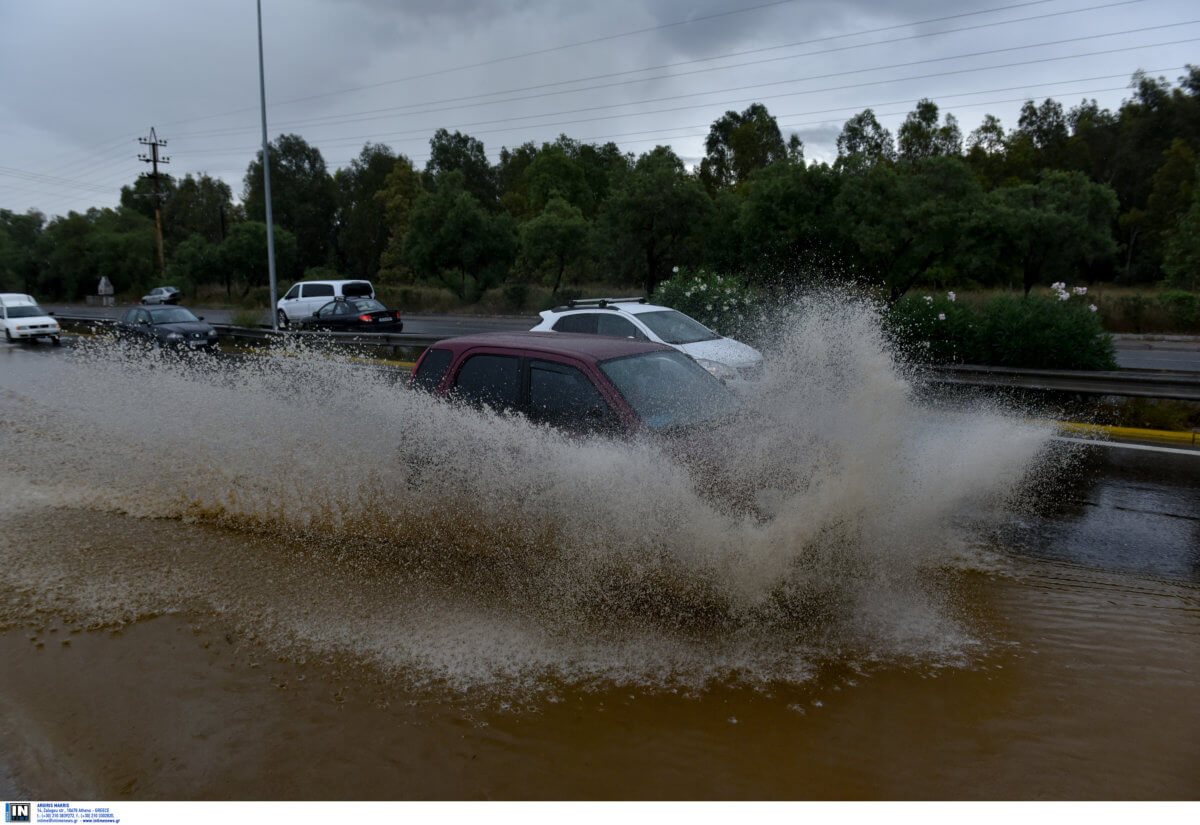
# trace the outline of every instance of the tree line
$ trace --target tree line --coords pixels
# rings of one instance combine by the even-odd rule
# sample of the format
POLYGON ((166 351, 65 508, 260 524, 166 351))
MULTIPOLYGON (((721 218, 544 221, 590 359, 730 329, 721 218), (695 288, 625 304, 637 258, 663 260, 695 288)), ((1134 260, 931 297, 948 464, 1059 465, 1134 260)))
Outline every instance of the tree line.
MULTIPOLYGON (((784 288, 813 279, 843 279, 899 297, 916 286, 935 288, 1000 287, 1026 291, 1056 281, 1200 286, 1200 187, 1196 187, 1200 146, 1200 67, 1191 67, 1175 84, 1137 72, 1130 97, 1114 112, 1086 100, 1069 110, 1053 99, 1026 102, 1013 129, 989 114, 965 139, 956 120, 928 99, 920 101, 892 136, 869 108, 846 121, 837 140, 838 156, 832 164, 806 162, 799 137, 786 138, 763 104, 725 113, 711 124, 701 163, 692 170, 667 146, 637 155, 568 138, 503 148, 492 165, 480 140, 457 131, 437 130, 424 169, 385 145, 368 143, 347 167, 330 172, 319 150, 297 134, 282 134, 269 146, 277 263, 281 286, 302 277, 356 276, 383 283, 443 286, 468 303, 501 284, 543 284, 557 293, 571 283, 636 284, 649 293, 679 265, 740 275, 748 283, 784 288)), ((44 299, 80 299, 106 274, 119 292, 134 292, 159 283, 151 183, 141 179, 122 188, 119 206, 56 217, 0 210, 0 290, 29 291, 44 299)), ((220 284, 232 298, 268 283, 261 150, 247 167, 239 202, 226 182, 204 175, 168 181, 162 213, 168 281, 191 287, 220 284)))

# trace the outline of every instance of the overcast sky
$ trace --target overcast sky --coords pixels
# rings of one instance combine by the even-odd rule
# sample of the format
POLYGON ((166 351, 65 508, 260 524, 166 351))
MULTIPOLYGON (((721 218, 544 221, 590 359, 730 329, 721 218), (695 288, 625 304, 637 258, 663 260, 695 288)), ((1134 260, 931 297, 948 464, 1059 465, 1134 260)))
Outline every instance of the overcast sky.
MULTIPOLYGON (((1011 130, 1023 99, 1054 97, 1068 108, 1087 98, 1113 109, 1129 96, 1130 75, 1139 68, 1174 82, 1187 63, 1200 64, 1200 6, 1192 0, 907 0, 790 0, 616 0, 577 2, 553 0, 262 0, 269 136, 295 132, 320 148, 331 171, 350 162, 367 142, 383 143, 424 167, 431 134, 440 126, 480 138, 494 163, 501 147, 551 140, 561 133, 584 142, 613 142, 634 155, 668 144, 691 166, 701 157, 708 126, 726 111, 762 101, 787 133, 799 133, 810 161, 836 158, 836 137, 846 119, 869 106, 892 133, 922 96, 957 117, 965 138, 991 112, 1011 130)), ((247 166, 261 145, 255 0, 149 3, 126 0, 0 0, 0 208, 58 214, 117 204, 120 188, 149 167, 136 159, 151 128, 168 141, 169 174, 205 173, 224 179, 239 196, 247 166)))

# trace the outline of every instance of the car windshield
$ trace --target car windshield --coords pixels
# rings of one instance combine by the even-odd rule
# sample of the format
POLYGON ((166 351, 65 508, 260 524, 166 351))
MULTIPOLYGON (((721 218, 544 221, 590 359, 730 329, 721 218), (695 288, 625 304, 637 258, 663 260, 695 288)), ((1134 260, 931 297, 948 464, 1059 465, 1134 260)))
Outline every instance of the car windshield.
POLYGON ((20 305, 16 306, 11 306, 7 308, 7 314, 8 318, 26 318, 44 316, 45 312, 39 307, 35 305, 20 305))
POLYGON ((665 343, 678 345, 718 339, 721 337, 690 317, 674 310, 664 310, 640 313, 635 316, 665 343))
POLYGON ((190 310, 180 307, 169 308, 150 310, 153 324, 161 324, 191 322, 195 322, 199 320, 190 310))
POLYGON ((356 311, 363 312, 385 311, 387 308, 379 301, 371 299, 361 299, 353 302, 356 311))
POLYGON ((718 419, 736 411, 736 399, 727 388, 689 357, 676 351, 657 351, 618 358, 600 362, 600 368, 646 425, 654 431, 665 431, 718 419))

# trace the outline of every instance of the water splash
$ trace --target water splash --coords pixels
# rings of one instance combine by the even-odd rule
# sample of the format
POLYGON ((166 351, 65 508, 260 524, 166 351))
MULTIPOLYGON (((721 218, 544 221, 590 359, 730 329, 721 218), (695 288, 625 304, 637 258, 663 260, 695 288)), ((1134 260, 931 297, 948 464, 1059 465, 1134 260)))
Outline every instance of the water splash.
POLYGON ((232 361, 131 356, 103 343, 83 347, 35 379, 2 383, 0 449, 22 458, 4 479, 0 519, 11 526, 56 507, 70 509, 71 536, 57 539, 58 553, 3 540, 9 621, 35 609, 74 610, 93 624, 179 609, 215 610, 275 645, 367 660, 410 677, 470 686, 496 681, 561 679, 695 685, 719 677, 758 683, 803 679, 814 662, 836 650, 867 658, 956 656, 973 643, 936 581, 973 541, 962 514, 985 515, 1015 489, 1046 448, 1048 429, 986 411, 939 413, 922 404, 885 345, 873 307, 841 296, 809 295, 769 321, 766 377, 738 423, 709 444, 727 483, 751 492, 752 507, 731 506, 662 443, 574 438, 509 417, 460 408, 405 389, 395 375, 335 354, 302 348, 232 361), (101 547, 78 548, 95 531, 111 536, 101 547))

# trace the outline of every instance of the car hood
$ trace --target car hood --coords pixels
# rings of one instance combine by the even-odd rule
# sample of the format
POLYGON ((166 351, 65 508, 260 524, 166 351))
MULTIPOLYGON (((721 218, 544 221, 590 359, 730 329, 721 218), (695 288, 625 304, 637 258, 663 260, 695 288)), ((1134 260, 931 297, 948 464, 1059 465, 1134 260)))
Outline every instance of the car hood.
POLYGON ((677 349, 696 359, 706 359, 733 367, 742 367, 754 365, 762 362, 763 358, 762 354, 752 347, 729 338, 720 338, 711 340, 679 345, 675 345, 677 349))
POLYGON ((17 318, 10 318, 6 319, 8 324, 17 325, 42 325, 50 323, 57 324, 57 320, 53 317, 48 315, 40 315, 31 317, 17 318))
POLYGON ((188 334, 198 332, 207 333, 213 329, 211 325, 205 322, 182 322, 158 324, 154 326, 155 332, 168 333, 173 332, 183 334, 188 334))

